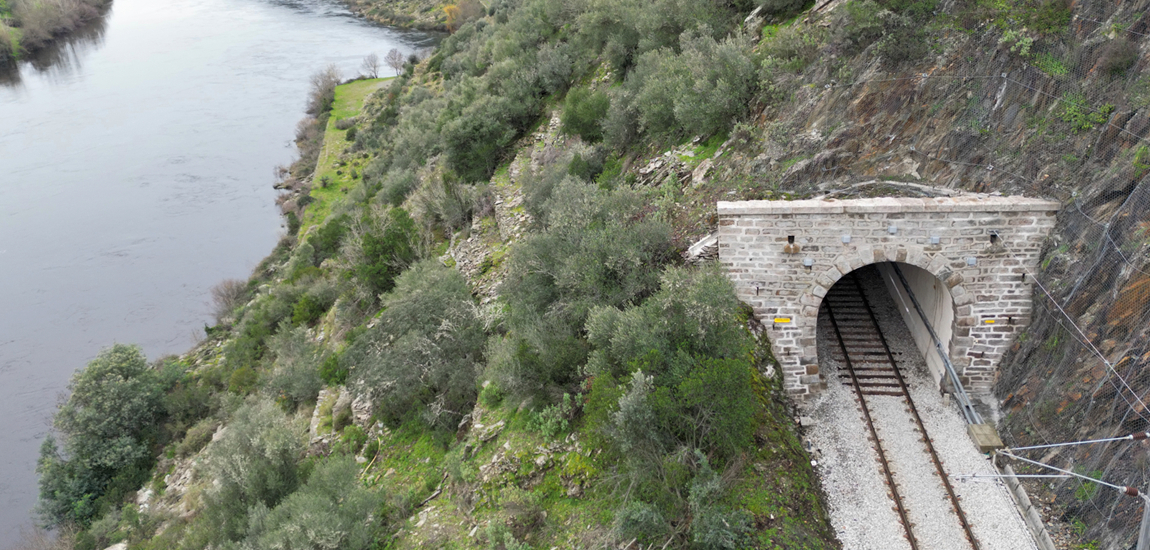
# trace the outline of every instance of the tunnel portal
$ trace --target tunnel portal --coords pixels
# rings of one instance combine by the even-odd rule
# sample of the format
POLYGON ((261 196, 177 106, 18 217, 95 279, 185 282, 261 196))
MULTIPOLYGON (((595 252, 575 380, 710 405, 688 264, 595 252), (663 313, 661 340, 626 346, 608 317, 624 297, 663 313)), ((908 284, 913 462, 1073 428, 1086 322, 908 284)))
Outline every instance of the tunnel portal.
MULTIPOLYGON (((816 334, 819 308, 829 289, 845 275, 866 265, 877 264, 895 301, 914 293, 947 351, 962 384, 972 393, 988 393, 994 381, 998 362, 1015 337, 1030 323, 1032 280, 1026 274, 1036 272, 1044 239, 1053 227, 1060 203, 1033 198, 968 195, 942 198, 887 198, 844 200, 760 201, 719 202, 718 258, 737 287, 738 298, 751 305, 765 328, 783 372, 786 391, 799 396, 819 392, 828 382, 819 370, 816 334), (895 264, 903 274, 908 285, 896 285, 892 277, 895 264)), ((908 308, 903 314, 925 358, 936 357, 931 372, 938 381, 942 368, 920 316, 908 308)))

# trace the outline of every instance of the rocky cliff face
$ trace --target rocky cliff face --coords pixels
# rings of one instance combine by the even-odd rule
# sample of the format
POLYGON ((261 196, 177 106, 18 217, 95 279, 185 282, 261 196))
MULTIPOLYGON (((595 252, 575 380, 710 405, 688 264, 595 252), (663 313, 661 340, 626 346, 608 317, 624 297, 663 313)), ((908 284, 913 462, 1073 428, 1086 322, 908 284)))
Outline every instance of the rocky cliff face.
MULTIPOLYGON (((740 182, 739 197, 778 198, 827 194, 840 197, 920 194, 922 187, 1049 197, 1065 202, 1038 273, 1034 323, 1003 362, 995 391, 1005 404, 1000 428, 1008 445, 1019 446, 1115 436, 1148 428, 1145 394, 1150 388, 1148 341, 1150 284, 1147 175, 1150 171, 1150 74, 1147 1, 1116 4, 1080 3, 1071 6, 1065 27, 1043 34, 1013 19, 952 3, 939 8, 950 23, 936 27, 923 59, 894 65, 881 55, 881 42, 853 55, 842 37, 852 24, 843 6, 830 6, 796 23, 806 32, 827 35, 826 42, 804 55, 803 45, 779 46, 783 33, 767 26, 762 46, 792 52, 798 71, 775 80, 784 101, 764 107, 755 124, 737 126, 728 145, 732 154, 716 161, 709 177, 740 182)), ((1140 503, 1108 489, 1072 479, 1030 485, 1055 519, 1069 525, 1081 542, 1103 548, 1124 548, 1132 544, 1141 512, 1140 503)), ((1141 442, 1063 448, 1033 457, 1117 484, 1145 488, 1150 447, 1141 442)))

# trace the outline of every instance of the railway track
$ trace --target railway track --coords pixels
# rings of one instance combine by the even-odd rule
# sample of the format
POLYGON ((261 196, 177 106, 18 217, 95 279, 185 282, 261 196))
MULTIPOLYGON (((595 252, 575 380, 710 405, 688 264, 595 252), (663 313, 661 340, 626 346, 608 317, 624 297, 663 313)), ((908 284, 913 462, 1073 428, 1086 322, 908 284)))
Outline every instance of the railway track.
POLYGON ((855 271, 846 276, 829 291, 823 302, 838 344, 835 358, 846 368, 838 374, 841 382, 852 388, 857 399, 895 508, 912 550, 930 550, 919 542, 905 496, 900 493, 900 471, 897 464, 890 460, 874 421, 868 400, 897 398, 903 400, 911 421, 944 489, 948 500, 972 550, 981 550, 959 501, 913 401, 897 360, 880 328, 878 320, 855 271))

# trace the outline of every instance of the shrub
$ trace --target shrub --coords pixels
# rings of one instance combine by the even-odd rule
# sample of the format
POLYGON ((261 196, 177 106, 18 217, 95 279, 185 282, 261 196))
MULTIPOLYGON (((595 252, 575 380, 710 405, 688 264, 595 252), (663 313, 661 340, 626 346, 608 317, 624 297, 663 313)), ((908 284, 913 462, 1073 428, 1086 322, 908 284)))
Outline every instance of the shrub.
POLYGON ((883 23, 880 13, 882 9, 874 0, 852 0, 843 6, 833 25, 834 29, 835 40, 846 53, 851 54, 860 52, 883 36, 883 23))
POLYGON ((48 526, 70 523, 85 525, 97 516, 108 503, 115 504, 124 493, 134 490, 145 479, 153 459, 150 446, 155 436, 153 425, 160 413, 163 388, 154 371, 148 369, 144 356, 138 347, 118 344, 101 352, 85 368, 74 374, 69 385, 70 396, 53 418, 53 426, 59 436, 48 435, 41 447, 37 470, 40 477, 40 515, 48 526))
POLYGON ((403 208, 389 208, 377 226, 363 235, 359 245, 360 253, 357 257, 353 272, 356 278, 365 285, 372 294, 376 295, 390 291, 394 286, 395 278, 417 259, 415 243, 419 240, 415 223, 403 208))
POLYGON ((1070 23, 1072 14, 1069 0, 1046 0, 1041 2, 1037 8, 1031 13, 1029 27, 1040 33, 1047 34, 1055 34, 1066 30, 1070 23))
POLYGON ((354 126, 353 128, 348 129, 345 135, 345 140, 350 142, 354 142, 356 138, 357 130, 354 126))
POLYGON ((218 419, 210 418, 205 418, 188 430, 183 440, 179 443, 175 449, 175 453, 177 457, 182 458, 187 457, 197 452, 208 444, 219 425, 218 419))
POLYGON ((393 426, 416 414, 428 425, 440 428, 454 428, 461 417, 473 407, 475 401, 477 365, 481 362, 485 335, 467 283, 457 271, 443 267, 437 260, 427 260, 416 264, 397 279, 394 291, 383 297, 384 310, 375 327, 356 338, 341 356, 341 365, 368 388, 376 404, 379 416, 393 426))
POLYGON ((311 264, 318 267, 325 260, 336 255, 339 250, 343 239, 347 232, 351 219, 348 214, 341 214, 328 220, 310 236, 307 242, 313 247, 315 255, 311 264))
POLYGON ((291 322, 294 325, 313 325, 316 321, 322 317, 331 306, 333 302, 309 293, 302 296, 293 308, 291 322))
POLYGON ((658 267, 672 257, 670 234, 665 224, 638 218, 638 197, 630 192, 608 192, 569 176, 558 183, 545 204, 544 232, 526 237, 510 254, 508 274, 501 291, 507 305, 509 338, 493 340, 490 350, 493 374, 502 389, 513 394, 532 394, 548 389, 570 388, 577 378, 578 368, 586 360, 587 346, 580 336, 588 314, 596 306, 607 305, 618 307, 637 302, 656 290, 658 267))
POLYGON ((574 412, 575 402, 570 394, 564 393, 562 399, 559 403, 545 407, 537 412, 533 413, 529 419, 529 424, 532 430, 539 433, 548 441, 552 441, 568 430, 568 422, 574 412))
POLYGON ((627 541, 636 540, 640 545, 656 547, 662 542, 667 541, 670 526, 657 507, 637 500, 629 502, 616 512, 614 524, 615 535, 618 539, 627 541))
POLYGON ((310 81, 311 87, 308 98, 306 112, 314 117, 329 111, 334 100, 335 90, 341 79, 339 68, 332 64, 312 75, 310 81))
POLYGON ((878 42, 876 49, 887 68, 894 68, 908 62, 922 61, 929 51, 928 35, 925 28, 909 17, 885 11, 881 16, 884 28, 884 36, 878 42))
POLYGON ((393 169, 384 176, 380 183, 380 189, 376 195, 376 199, 396 207, 400 206, 406 199, 409 194, 418 186, 419 180, 415 173, 408 169, 393 169))
POLYGON ((607 95, 600 91, 592 91, 586 88, 575 88, 568 93, 561 118, 561 132, 570 135, 577 135, 586 142, 593 143, 601 141, 603 137, 602 122, 610 106, 610 101, 607 95))
POLYGON ((325 384, 333 386, 343 385, 347 379, 348 373, 346 366, 342 366, 336 355, 328 355, 321 363, 319 369, 319 375, 321 379, 325 384))
POLYGON ((733 509, 717 503, 723 491, 721 478, 710 466, 706 456, 696 450, 698 467, 689 491, 688 501, 693 517, 690 528, 692 540, 697 548, 705 550, 735 550, 747 547, 752 529, 752 519, 746 511, 733 509))
POLYGON ((367 440, 367 435, 359 426, 352 424, 345 427, 342 431, 339 440, 334 449, 334 453, 355 456, 363 447, 367 440))
POLYGON ((249 512, 260 507, 273 508, 298 487, 297 463, 303 451, 304 426, 299 422, 293 422, 269 400, 250 399, 235 412, 221 438, 213 444, 204 463, 205 472, 214 482, 204 494, 204 505, 199 519, 211 527, 212 542, 238 541, 248 532, 249 512))
POLYGON ((606 117, 602 122, 604 142, 609 148, 616 150, 624 150, 628 147, 638 134, 639 128, 639 110, 636 102, 631 92, 624 89, 617 91, 611 95, 611 101, 606 117))
POLYGON ((796 25, 790 25, 778 29, 774 35, 764 40, 764 46, 763 50, 766 55, 780 61, 783 69, 792 72, 800 72, 818 58, 820 42, 825 33, 819 32, 819 26, 812 29, 796 25))
MULTIPOLYGON (((590 315, 587 324, 588 341, 596 348, 587 368, 593 373, 609 372, 618 377, 639 366, 658 376, 671 376, 671 364, 681 352, 698 357, 737 359, 747 357, 752 347, 752 341, 737 315, 739 304, 730 281, 715 269, 668 268, 663 274, 660 289, 641 306, 625 310, 609 307, 596 308, 590 315)), ((678 377, 664 378, 664 385, 678 384, 678 377)))
POLYGON ((502 153, 512 142, 517 133, 516 129, 507 122, 510 113, 516 110, 512 105, 510 100, 504 97, 483 96, 467 106, 460 116, 446 125, 443 131, 443 141, 449 167, 465 181, 470 182, 485 181, 489 178, 500 161, 502 153))
POLYGON ((1124 38, 1119 38, 1110 41, 1103 50, 1099 63, 1101 69, 1108 75, 1117 77, 1125 74, 1137 61, 1139 57, 1139 52, 1137 47, 1130 41, 1124 38))
POLYGON ((243 304, 247 296, 247 282, 236 279, 226 279, 212 287, 211 292, 214 313, 217 323, 221 323, 223 319, 233 314, 235 309, 239 306, 243 304))
POLYGON ((293 409, 304 403, 314 401, 323 385, 319 372, 319 365, 323 362, 325 353, 322 347, 311 339, 305 327, 298 327, 291 330, 285 330, 270 338, 269 349, 275 356, 275 361, 264 385, 265 390, 274 398, 288 405, 293 409))
POLYGON ((385 494, 366 488, 359 480, 359 466, 349 457, 332 457, 320 462, 301 488, 272 509, 257 506, 253 513, 245 547, 257 548, 366 550, 374 547, 377 521, 371 521, 384 500, 385 494))
POLYGON ((718 42, 712 37, 710 27, 701 26, 696 30, 685 31, 679 38, 681 54, 677 55, 669 48, 649 51, 639 57, 634 73, 629 78, 629 85, 634 92, 643 130, 660 135, 678 129, 690 135, 709 135, 729 124, 730 120, 745 111, 753 92, 757 70, 749 55, 751 43, 746 35, 736 34, 718 42))
POLYGON ((686 67, 692 77, 675 103, 674 110, 676 119, 689 135, 710 135, 729 126, 732 120, 745 113, 755 89, 757 69, 749 54, 752 45, 749 36, 735 33, 718 43, 710 34, 710 29, 704 26, 693 32, 685 32, 680 39, 682 53, 679 61, 686 67))

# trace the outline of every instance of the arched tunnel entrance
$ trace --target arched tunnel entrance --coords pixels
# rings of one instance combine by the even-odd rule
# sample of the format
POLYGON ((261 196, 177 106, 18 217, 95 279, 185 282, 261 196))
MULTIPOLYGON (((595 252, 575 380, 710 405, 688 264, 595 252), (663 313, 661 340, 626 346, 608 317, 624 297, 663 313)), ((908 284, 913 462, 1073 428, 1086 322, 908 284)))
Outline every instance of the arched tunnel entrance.
MULTIPOLYGON (((1054 223, 1058 202, 1016 197, 972 195, 951 197, 719 202, 718 255, 741 300, 750 305, 763 324, 782 371, 785 390, 796 396, 814 395, 833 382, 820 372, 816 332, 820 307, 825 296, 845 275, 871 264, 898 265, 936 330, 955 371, 953 377, 972 394, 988 394, 997 377, 997 363, 1029 323, 1031 313, 1032 273, 1037 272, 1044 240, 1054 223)), ((924 330, 916 330, 915 315, 907 315, 915 342, 924 352, 932 352, 924 330)), ((938 353, 926 353, 935 378, 941 380, 938 353)), ((905 297, 893 289, 889 293, 897 300, 905 297)), ((909 306, 902 311, 917 314, 909 306)))
MULTIPOLYGON (((879 262, 851 271, 832 286, 820 305, 817 330, 819 363, 821 369, 827 377, 824 355, 828 350, 841 361, 841 353, 836 342, 825 341, 832 333, 830 326, 833 304, 837 300, 851 299, 857 295, 864 296, 874 315, 882 318, 881 326, 900 322, 927 367, 927 373, 937 387, 946 388, 950 386, 942 354, 950 355, 953 335, 962 330, 956 326, 955 304, 948 286, 927 270, 909 264, 897 262, 879 262)), ((847 306, 847 310, 839 312, 839 326, 845 333, 870 323, 870 313, 857 310, 857 306, 847 306)), ((878 342, 872 342, 876 353, 885 353, 878 342)), ((901 345, 895 354, 903 353, 901 345)), ((882 383, 876 380, 868 383, 882 383)))

